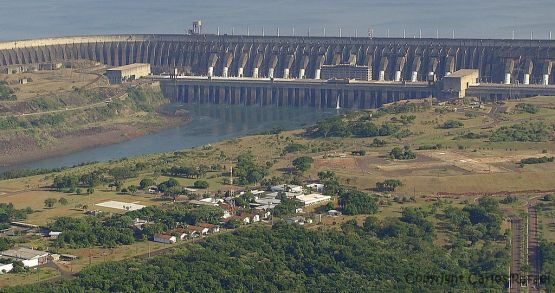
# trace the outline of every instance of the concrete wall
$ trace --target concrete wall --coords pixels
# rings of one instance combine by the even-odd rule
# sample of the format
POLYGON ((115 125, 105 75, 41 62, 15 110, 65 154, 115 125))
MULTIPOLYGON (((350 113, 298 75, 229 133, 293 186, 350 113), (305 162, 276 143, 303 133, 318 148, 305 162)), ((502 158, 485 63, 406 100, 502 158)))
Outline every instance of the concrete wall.
POLYGON ((333 83, 321 81, 273 79, 255 80, 251 79, 188 78, 164 79, 160 83, 164 95, 176 101, 187 103, 206 104, 264 105, 295 107, 339 108, 375 108, 380 107, 384 104, 406 99, 425 98, 435 95, 435 87, 430 86, 426 83, 409 83, 405 84, 397 83, 358 82, 348 83, 333 83))
POLYGON ((481 80, 503 84, 508 73, 512 82, 525 81, 525 74, 531 83, 543 83, 546 75, 548 84, 553 83, 551 62, 555 52, 555 41, 452 39, 419 39, 291 37, 227 36, 202 35, 198 36, 174 35, 107 35, 53 38, 6 42, 0 43, 0 66, 84 59, 88 59, 115 66, 137 63, 151 63, 154 72, 169 71, 174 67, 198 75, 207 75, 211 69, 214 76, 228 75, 289 77, 294 78, 303 77, 314 78, 323 64, 351 63, 370 66, 373 79, 393 80, 424 81, 431 72, 440 79, 448 73, 464 68, 473 68, 481 70, 481 80))

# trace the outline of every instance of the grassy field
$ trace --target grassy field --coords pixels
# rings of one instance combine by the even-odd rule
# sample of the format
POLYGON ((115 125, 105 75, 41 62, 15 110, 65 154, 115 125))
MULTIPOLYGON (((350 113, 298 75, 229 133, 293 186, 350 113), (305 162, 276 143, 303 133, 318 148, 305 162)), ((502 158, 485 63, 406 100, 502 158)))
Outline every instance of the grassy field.
POLYGON ((58 70, 50 71, 43 71, 20 73, 11 75, 7 75, 6 80, 11 86, 17 88, 16 92, 19 102, 37 97, 56 93, 60 94, 61 93, 73 91, 76 88, 80 88, 92 84, 96 81, 98 85, 105 85, 103 78, 98 82, 99 75, 93 72, 76 69, 63 68, 58 70), (19 80, 24 78, 32 80, 31 82, 24 84, 18 84, 19 80))
POLYGON ((43 267, 38 269, 33 269, 25 273, 13 274, 6 274, 0 275, 0 287, 1 287, 30 284, 42 281, 50 280, 55 278, 60 277, 60 273, 56 269, 49 267, 43 267))

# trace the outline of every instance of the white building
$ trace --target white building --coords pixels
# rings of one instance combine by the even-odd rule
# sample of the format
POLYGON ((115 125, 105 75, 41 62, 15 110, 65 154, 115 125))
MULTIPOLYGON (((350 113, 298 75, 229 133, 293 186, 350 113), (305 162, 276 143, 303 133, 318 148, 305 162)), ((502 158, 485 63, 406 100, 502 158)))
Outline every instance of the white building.
POLYGON ((337 216, 341 216, 343 214, 339 211, 335 210, 329 210, 328 213, 329 216, 333 216, 333 217, 337 216))
POLYGON ((13 269, 13 264, 11 263, 7 263, 9 264, 1 264, 0 267, 0 274, 8 273, 9 272, 13 269))
POLYGON ((168 244, 176 243, 177 240, 175 236, 170 235, 166 234, 155 234, 153 240, 155 242, 163 243, 168 244))
POLYGON ((48 252, 40 251, 22 247, 18 248, 7 250, 0 253, 3 257, 22 261, 25 267, 35 267, 47 263, 49 254, 48 252))
POLYGON ((302 202, 303 202, 305 206, 313 205, 315 204, 319 204, 331 200, 331 197, 326 195, 314 193, 315 194, 301 195, 297 196, 296 198, 302 202))
POLYGON ((54 231, 50 231, 49 233, 49 237, 50 237, 54 239, 58 238, 62 233, 63 232, 54 231))
POLYGON ((318 192, 321 193, 324 191, 324 184, 316 183, 312 183, 314 184, 310 184, 306 185, 306 187, 312 189, 312 191, 318 192))
POLYGON ((294 217, 289 218, 285 221, 289 224, 295 224, 304 225, 305 221, 305 218, 301 216, 296 216, 294 217))
POLYGON ((274 192, 285 192, 298 193, 302 193, 303 191, 303 187, 298 185, 284 184, 280 185, 273 186, 269 189, 274 192))

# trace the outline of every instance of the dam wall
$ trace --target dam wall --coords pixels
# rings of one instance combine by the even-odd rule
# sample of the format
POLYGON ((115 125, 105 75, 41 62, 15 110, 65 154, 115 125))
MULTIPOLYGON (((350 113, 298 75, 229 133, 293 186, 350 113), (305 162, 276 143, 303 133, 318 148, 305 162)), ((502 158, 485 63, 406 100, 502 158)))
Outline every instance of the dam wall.
POLYGON ((152 77, 159 82, 164 95, 178 102, 193 104, 214 104, 292 107, 337 108, 367 109, 380 107, 384 104, 408 99, 425 98, 431 97, 437 94, 435 87, 423 82, 407 83, 396 83, 349 81, 333 81, 272 78, 220 78, 198 77, 152 77))
POLYGON ((438 80, 460 69, 480 69, 480 82, 506 84, 533 84, 548 85, 554 83, 552 63, 555 59, 555 41, 541 40, 463 39, 364 38, 308 37, 241 36, 139 34, 135 35, 106 35, 50 38, 4 42, 0 43, 0 66, 20 65, 86 59, 114 66, 119 66, 134 63, 150 63, 155 73, 179 71, 190 75, 207 76, 300 79, 319 79, 322 65, 350 64, 370 67, 371 80, 421 82, 432 79, 438 80))

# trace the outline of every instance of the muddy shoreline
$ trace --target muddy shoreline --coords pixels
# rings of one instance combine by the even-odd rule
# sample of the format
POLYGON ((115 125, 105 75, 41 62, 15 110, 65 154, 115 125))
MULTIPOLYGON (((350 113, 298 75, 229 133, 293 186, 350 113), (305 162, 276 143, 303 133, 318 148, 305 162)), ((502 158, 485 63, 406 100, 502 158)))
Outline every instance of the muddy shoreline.
POLYGON ((72 135, 64 136, 45 146, 38 146, 27 149, 18 148, 13 146, 9 153, 0 153, 0 167, 11 167, 39 160, 66 155, 76 152, 119 143, 150 134, 162 131, 168 129, 185 125, 191 121, 191 117, 169 117, 165 116, 162 124, 157 126, 134 125, 126 125, 120 124, 83 134, 79 135, 72 135))

